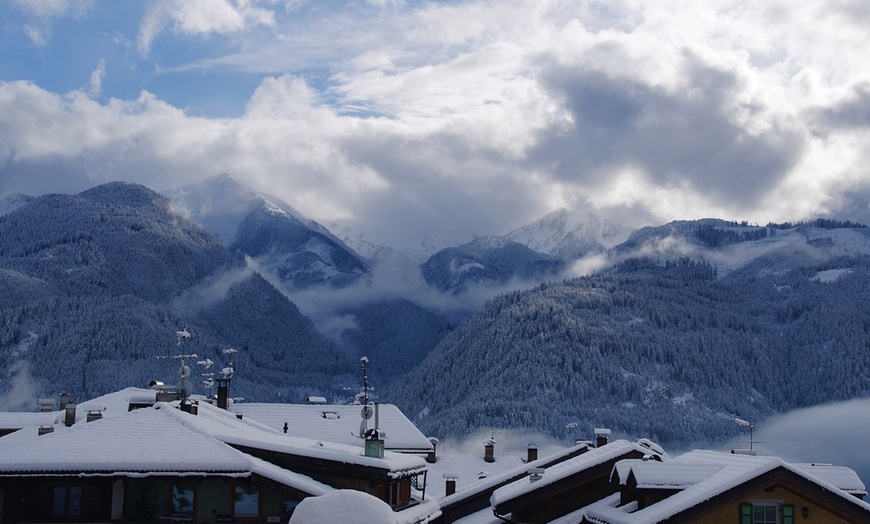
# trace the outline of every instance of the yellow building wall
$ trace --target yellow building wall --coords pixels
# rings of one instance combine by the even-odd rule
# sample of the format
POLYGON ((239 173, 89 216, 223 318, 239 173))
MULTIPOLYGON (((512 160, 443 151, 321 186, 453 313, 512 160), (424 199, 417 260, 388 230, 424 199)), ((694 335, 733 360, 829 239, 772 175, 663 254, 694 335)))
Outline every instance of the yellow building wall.
POLYGON ((767 501, 773 503, 790 504, 794 506, 795 512, 795 524, 862 524, 849 522, 837 517, 821 507, 783 487, 779 487, 772 493, 762 489, 720 505, 712 509, 707 515, 689 521, 693 524, 739 524, 739 504, 752 502, 767 501), (803 506, 809 509, 809 517, 805 520, 801 513, 803 506))

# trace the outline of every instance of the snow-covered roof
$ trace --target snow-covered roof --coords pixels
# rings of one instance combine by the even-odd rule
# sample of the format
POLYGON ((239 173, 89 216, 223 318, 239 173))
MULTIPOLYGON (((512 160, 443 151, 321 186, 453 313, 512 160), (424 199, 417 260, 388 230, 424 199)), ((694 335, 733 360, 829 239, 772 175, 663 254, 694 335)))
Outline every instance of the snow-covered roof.
POLYGON ((227 444, 283 453, 290 455, 327 460, 336 462, 370 467, 385 470, 390 477, 397 477, 421 473, 427 469, 425 460, 421 457, 390 452, 385 452, 383 458, 366 457, 362 447, 305 438, 285 434, 255 420, 244 418, 240 419, 234 414, 206 403, 200 403, 197 416, 173 409, 172 415, 185 425, 227 444))
POLYGON ((637 487, 641 489, 683 489, 688 486, 696 484, 705 480, 720 470, 723 466, 716 464, 696 464, 676 462, 660 463, 652 463, 648 461, 635 461, 631 467, 630 475, 634 477, 637 487))
POLYGON ((793 465, 809 474, 825 481, 852 495, 858 495, 863 496, 867 495, 867 490, 865 485, 856 472, 850 468, 842 466, 837 466, 829 464, 810 463, 806 464, 793 464, 793 465))
MULTIPOLYGON (((430 466, 430 479, 441 478, 444 472, 458 473, 457 490, 454 494, 441 498, 440 502, 443 507, 496 488, 519 477, 525 477, 529 469, 541 467, 559 462, 582 452, 586 445, 573 446, 531 462, 525 463, 519 456, 503 456, 498 458, 492 463, 486 463, 479 457, 457 456, 440 456, 435 464, 430 466), (478 473, 486 473, 485 477, 478 473)), ((433 486, 429 492, 435 494, 444 493, 443 484, 437 484, 430 481, 433 486)))
MULTIPOLYGON (((862 510, 870 511, 870 505, 840 489, 834 484, 822 478, 807 471, 817 471, 811 469, 790 464, 777 457, 750 456, 695 450, 664 463, 632 463, 632 473, 637 468, 648 482, 670 482, 673 487, 683 486, 682 490, 663 500, 639 510, 636 504, 620 505, 620 496, 616 494, 589 505, 582 512, 590 522, 613 524, 635 524, 660 522, 778 468, 783 468, 802 477, 839 497, 843 503, 859 505, 862 510), (685 473, 691 480, 681 484, 674 478, 680 472, 685 473), (661 468, 661 473, 655 474, 645 469, 661 468), (710 474, 703 479, 705 472, 710 474)), ((840 481, 848 477, 842 471, 824 470, 840 481)))
POLYGON ((86 424, 78 424, 68 428, 57 424, 53 433, 18 441, 13 444, 0 446, 0 475, 19 474, 77 474, 81 473, 110 474, 134 473, 148 475, 183 474, 221 474, 243 476, 250 475, 252 469, 250 461, 244 454, 214 439, 186 428, 167 416, 174 409, 148 409, 134 411, 121 416, 109 417, 86 424))
POLYGON ((647 454, 651 452, 650 448, 637 443, 624 440, 616 440, 601 447, 592 449, 583 454, 564 461, 547 468, 542 478, 533 482, 525 478, 518 480, 498 489, 492 494, 490 502, 493 507, 498 506, 509 500, 541 488, 593 467, 624 456, 632 452, 647 454))
POLYGON ((52 425, 63 419, 62 413, 58 412, 0 412, 0 429, 17 429, 47 425, 52 425))
MULTIPOLYGON (((284 424, 288 424, 288 434, 311 439, 328 441, 362 447, 363 441, 354 435, 359 435, 362 405, 241 403, 230 405, 230 411, 242 413, 246 417, 255 419, 277 430, 283 431, 284 424)), ((394 404, 379 404, 378 409, 379 428, 385 431, 384 445, 386 450, 419 452, 424 453, 433 450, 433 445, 394 404)), ((368 427, 373 428, 374 418, 370 418, 368 427)))

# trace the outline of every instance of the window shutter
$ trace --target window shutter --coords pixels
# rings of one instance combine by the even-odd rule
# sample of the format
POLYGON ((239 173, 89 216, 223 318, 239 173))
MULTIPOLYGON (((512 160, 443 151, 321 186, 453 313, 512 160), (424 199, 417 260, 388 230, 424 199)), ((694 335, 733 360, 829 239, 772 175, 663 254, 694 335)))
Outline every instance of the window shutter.
POLYGON ((795 520, 794 513, 794 506, 790 504, 784 504, 781 509, 782 511, 781 516, 782 516, 781 520, 782 524, 794 524, 795 520))
POLYGON ((746 503, 741 503, 739 506, 739 524, 753 524, 753 508, 752 504, 746 503))

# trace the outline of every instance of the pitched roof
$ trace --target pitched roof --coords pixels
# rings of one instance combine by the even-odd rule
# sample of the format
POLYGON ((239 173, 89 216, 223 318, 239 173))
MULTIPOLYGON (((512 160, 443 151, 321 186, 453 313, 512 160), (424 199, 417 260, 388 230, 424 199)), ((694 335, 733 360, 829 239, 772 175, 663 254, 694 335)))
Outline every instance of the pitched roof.
POLYGON ((493 494, 490 501, 494 508, 502 505, 511 500, 554 484, 579 473, 630 454, 641 456, 648 454, 655 454, 649 446, 623 440, 616 440, 601 447, 592 449, 585 453, 547 468, 542 478, 534 482, 524 478, 507 485, 496 490, 493 494))
POLYGON ((71 427, 57 426, 55 432, 6 445, 0 447, 0 475, 20 474, 131 473, 150 475, 165 474, 224 474, 245 476, 251 474, 251 463, 245 455, 206 435, 192 431, 167 416, 173 409, 140 410, 71 427))
POLYGON ((199 415, 193 415, 174 409, 172 415, 186 426, 230 445, 241 446, 291 455, 370 467, 384 470, 388 476, 397 477, 415 474, 427 469, 425 460, 419 456, 385 452, 383 458, 366 457, 362 447, 292 436, 276 430, 256 420, 240 419, 234 414, 206 403, 199 403, 199 415))
MULTIPOLYGON (((661 522, 680 515, 757 479, 780 472, 815 485, 824 496, 829 496, 836 500, 838 505, 862 512, 870 517, 870 505, 849 494, 827 480, 811 473, 804 468, 788 463, 777 457, 737 455, 708 451, 692 451, 665 463, 633 463, 630 474, 621 478, 633 477, 643 479, 645 487, 668 484, 674 488, 682 488, 675 494, 638 511, 636 502, 620 506, 619 494, 603 499, 586 507, 583 512, 589 522, 612 524, 633 524, 661 522), (680 473, 685 473, 687 479, 681 482, 674 478, 680 473), (660 468, 661 472, 655 472, 654 468, 660 468)), ((832 480, 842 480, 849 477, 838 470, 826 470, 832 480)))
MULTIPOLYGON (((230 411, 242 413, 246 417, 255 419, 283 433, 284 424, 288 424, 288 434, 311 439, 322 440, 361 447, 363 442, 358 437, 362 420, 361 415, 362 405, 355 405, 243 403, 231 404, 230 411)), ((385 431, 385 450, 426 453, 433 450, 433 445, 419 430, 394 404, 378 404, 379 428, 385 431)), ((369 428, 373 427, 374 419, 369 419, 369 428)))

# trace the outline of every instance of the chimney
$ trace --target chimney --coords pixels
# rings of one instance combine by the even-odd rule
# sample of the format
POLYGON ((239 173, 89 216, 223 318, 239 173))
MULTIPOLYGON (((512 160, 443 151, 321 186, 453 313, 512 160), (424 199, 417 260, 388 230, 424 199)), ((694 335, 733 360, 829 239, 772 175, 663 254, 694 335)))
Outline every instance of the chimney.
POLYGON ((38 436, 39 436, 54 432, 54 427, 50 425, 41 425, 38 429, 38 436))
POLYGON ((53 406, 54 408, 54 403, 53 399, 49 398, 38 398, 39 412, 50 412, 54 411, 53 406))
POLYGON ((67 407, 66 406, 70 401, 70 396, 68 393, 64 393, 60 395, 59 402, 59 410, 63 410, 67 407))
POLYGON ((596 428, 594 431, 596 438, 596 447, 600 448, 608 443, 608 437, 611 433, 611 429, 601 428, 596 428))
POLYGON ((64 422, 67 427, 71 426, 75 423, 76 411, 76 404, 67 402, 65 405, 65 417, 64 422))
POLYGON ((381 436, 381 432, 376 429, 371 429, 366 432, 364 454, 366 457, 379 458, 384 458, 384 441, 381 436))
POLYGON ((528 470, 529 475, 530 483, 533 483, 541 480, 545 472, 545 468, 532 468, 528 470))
POLYGON ((228 406, 229 385, 230 379, 225 377, 221 377, 214 380, 218 383, 217 398, 217 407, 225 410, 229 407, 228 406))
POLYGON ((181 411, 194 415, 198 415, 198 402, 188 399, 181 401, 180 406, 181 411))
POLYGON ((90 410, 87 412, 86 421, 88 423, 102 418, 102 411, 100 410, 90 410))
POLYGON ((495 443, 494 439, 489 439, 485 441, 484 457, 484 461, 491 463, 495 461, 494 453, 494 449, 495 443))
POLYGON ((538 459, 538 449, 536 443, 530 443, 527 448, 527 463, 532 462, 538 459))
POLYGON ((442 474, 445 479, 445 496, 453 495, 456 491, 456 479, 458 478, 458 474, 453 472, 446 472, 442 474))
POLYGON ((428 452, 425 460, 429 463, 437 463, 437 454, 436 456, 437 444, 441 441, 434 437, 427 438, 432 445, 432 450, 428 452))

